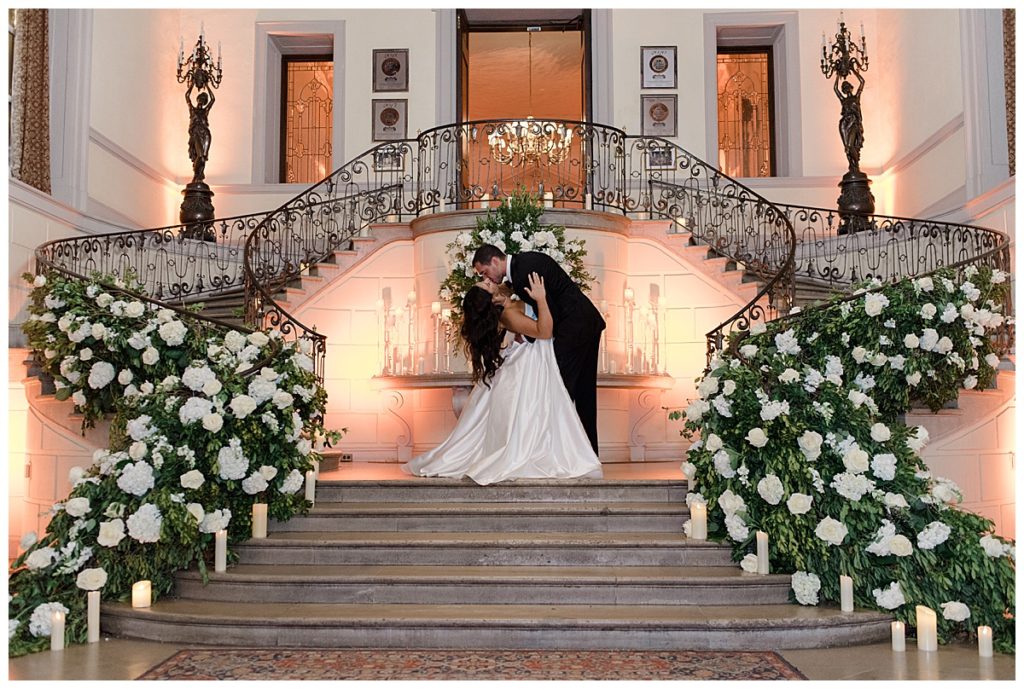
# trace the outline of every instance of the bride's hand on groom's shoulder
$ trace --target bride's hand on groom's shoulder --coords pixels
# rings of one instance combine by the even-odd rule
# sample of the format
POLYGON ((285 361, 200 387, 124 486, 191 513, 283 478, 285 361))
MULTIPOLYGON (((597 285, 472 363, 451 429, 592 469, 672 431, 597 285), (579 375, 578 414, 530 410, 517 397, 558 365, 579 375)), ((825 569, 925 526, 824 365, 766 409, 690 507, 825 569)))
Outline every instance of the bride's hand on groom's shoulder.
POLYGON ((533 300, 538 302, 546 298, 546 294, 543 277, 535 272, 529 274, 528 279, 529 285, 524 289, 533 300))

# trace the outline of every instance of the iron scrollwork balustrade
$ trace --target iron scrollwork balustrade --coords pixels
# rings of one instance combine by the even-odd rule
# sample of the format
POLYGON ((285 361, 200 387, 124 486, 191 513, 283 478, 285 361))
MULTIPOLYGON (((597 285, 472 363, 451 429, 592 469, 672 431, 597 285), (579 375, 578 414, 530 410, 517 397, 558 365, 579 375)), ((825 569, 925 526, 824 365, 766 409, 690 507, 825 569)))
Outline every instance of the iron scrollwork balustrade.
MULTIPOLYGON (((558 207, 606 210, 635 217, 669 219, 716 255, 731 259, 759 284, 756 296, 708 334, 708 359, 722 349, 729 333, 787 314, 801 285, 842 292, 866 277, 892 278, 924 275, 939 268, 987 265, 1009 272, 1009 238, 1001 232, 967 225, 875 215, 840 214, 835 210, 773 203, 671 142, 657 137, 629 136, 621 129, 578 121, 531 121, 535 136, 549 135, 566 143, 566 155, 540 155, 499 161, 492 157, 492 142, 516 135, 520 120, 487 120, 438 126, 409 139, 374 145, 272 212, 212 220, 216 242, 192 241, 182 234, 183 225, 53 241, 38 248, 39 269, 52 268, 85 280, 94 272, 123 275, 135 271, 153 300, 176 307, 235 290, 244 296, 245 323, 252 327, 277 326, 288 339, 309 339, 318 376, 323 376, 326 339, 315 329, 299 322, 274 300, 277 292, 376 222, 416 218, 425 212, 470 209, 522 187, 547 196, 558 207), (860 231, 841 236, 836 233, 842 221, 858 223, 860 231)), ((1009 343, 1009 325, 1001 339, 1009 343)), ((1002 312, 1011 314, 1008 298, 1002 312)))

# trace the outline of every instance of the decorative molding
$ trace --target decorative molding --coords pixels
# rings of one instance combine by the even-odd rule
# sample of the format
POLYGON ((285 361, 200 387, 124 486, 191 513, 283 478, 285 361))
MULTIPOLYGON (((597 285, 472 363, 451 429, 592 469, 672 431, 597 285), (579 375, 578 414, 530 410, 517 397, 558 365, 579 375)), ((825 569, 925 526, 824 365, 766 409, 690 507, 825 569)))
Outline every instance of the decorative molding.
POLYGON ((921 143, 900 157, 892 159, 885 164, 881 171, 869 172, 872 176, 898 174, 915 164, 956 134, 964 127, 965 120, 964 113, 961 112, 952 119, 945 125, 934 132, 921 143))
POLYGON ((93 9, 49 9, 50 72, 50 87, 51 186, 53 197, 79 210, 85 210, 88 196, 88 157, 89 119, 81 114, 90 112, 90 88, 91 78, 93 9))
POLYGON ((49 219, 87 234, 99 234, 140 229, 136 226, 115 224, 80 211, 18 180, 9 177, 9 202, 13 205, 20 205, 49 219))
POLYGON ((972 198, 983 193, 1009 176, 1003 47, 1002 9, 960 9, 959 13, 961 30, 960 37, 965 124, 967 197, 972 198))
POLYGON ((90 127, 89 136, 89 141, 105 152, 109 154, 137 172, 147 177, 156 183, 176 191, 181 187, 175 180, 140 159, 130 152, 95 129, 90 127))
MULTIPOLYGON (((927 217, 933 220, 948 222, 972 224, 981 218, 1008 206, 1015 204, 1015 178, 1009 178, 999 185, 979 196, 969 200, 934 216, 922 213, 920 217, 927 217)), ((960 190, 962 200, 964 191, 963 186, 960 190)))

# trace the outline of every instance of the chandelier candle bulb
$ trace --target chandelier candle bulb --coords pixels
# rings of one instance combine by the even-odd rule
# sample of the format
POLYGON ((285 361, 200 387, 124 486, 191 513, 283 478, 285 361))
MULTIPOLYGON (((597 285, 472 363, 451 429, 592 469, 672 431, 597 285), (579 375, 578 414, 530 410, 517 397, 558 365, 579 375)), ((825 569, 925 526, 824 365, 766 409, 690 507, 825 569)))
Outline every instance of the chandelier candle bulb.
POLYGON ((854 610, 853 595, 853 581, 851 577, 844 575, 840 575, 840 590, 841 612, 851 612, 854 610))
POLYGON ((925 606, 918 605, 916 608, 917 632, 917 643, 919 651, 937 651, 937 619, 935 611, 925 606))
POLYGON ((152 602, 151 580, 142 580, 134 583, 132 587, 132 608, 147 608, 151 606, 152 602))
POLYGON ((694 502, 690 507, 691 517, 691 525, 690 538, 693 540, 706 540, 707 536, 707 508, 705 503, 694 502))
POLYGON ((63 612, 57 611, 53 611, 51 619, 51 633, 50 638, 51 650, 56 651, 64 649, 65 623, 65 616, 63 612))
POLYGON ((218 573, 222 573, 226 571, 227 539, 227 531, 224 529, 215 532, 215 556, 214 571, 218 573))
POLYGON ((899 621, 893 621, 891 624, 891 641, 892 651, 897 652, 905 652, 905 626, 903 622, 899 621))
POLYGON ((100 591, 89 591, 87 594, 87 643, 94 643, 98 642, 100 637, 100 591))
POLYGON ((315 474, 313 470, 306 471, 305 499, 315 504, 315 474))
POLYGON ((267 511, 268 505, 265 503, 254 503, 252 506, 252 537, 255 539, 262 539, 267 537, 267 511))
POLYGON ((759 530, 756 534, 757 550, 757 572, 760 576, 769 574, 768 533, 759 530))
POLYGON ((992 628, 989 626, 982 625, 977 628, 978 636, 978 653, 980 657, 988 658, 993 656, 993 641, 992 628))

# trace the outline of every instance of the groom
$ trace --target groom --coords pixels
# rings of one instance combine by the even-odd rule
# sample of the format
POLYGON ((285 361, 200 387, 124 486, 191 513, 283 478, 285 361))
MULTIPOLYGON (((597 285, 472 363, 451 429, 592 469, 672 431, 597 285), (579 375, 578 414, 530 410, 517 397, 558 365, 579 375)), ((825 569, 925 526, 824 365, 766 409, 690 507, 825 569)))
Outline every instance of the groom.
POLYGON ((472 264, 477 273, 495 283, 508 282, 519 298, 536 310, 537 304, 526 292, 529 273, 537 272, 543 279, 554 326, 554 352, 564 385, 575 404, 576 410, 595 453, 598 454, 596 381, 601 333, 606 325, 598 310, 558 264, 546 254, 532 251, 507 256, 495 246, 485 243, 476 250, 472 264))

